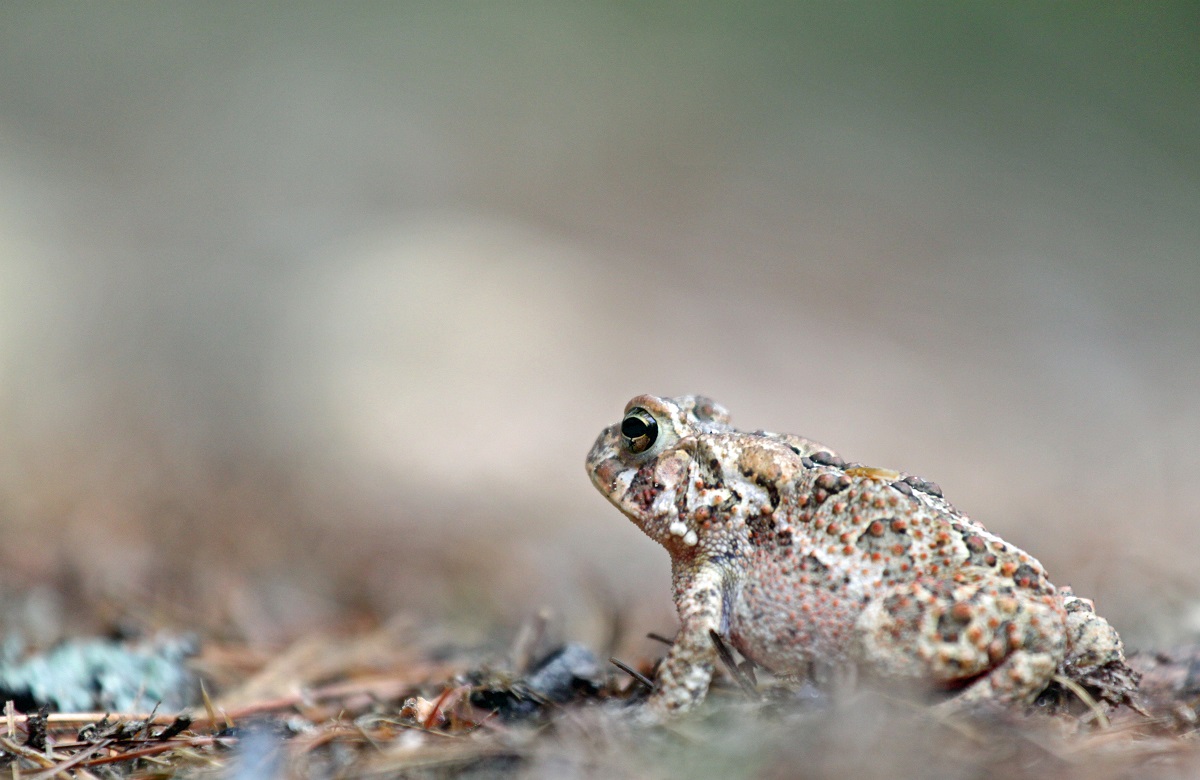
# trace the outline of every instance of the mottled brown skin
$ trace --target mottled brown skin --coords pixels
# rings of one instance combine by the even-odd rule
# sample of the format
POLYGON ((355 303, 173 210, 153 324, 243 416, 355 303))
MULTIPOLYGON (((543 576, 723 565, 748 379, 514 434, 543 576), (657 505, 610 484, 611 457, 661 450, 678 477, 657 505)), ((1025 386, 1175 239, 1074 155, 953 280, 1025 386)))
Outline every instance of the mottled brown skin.
POLYGON ((957 690, 951 706, 975 702, 1029 702, 1062 670, 1124 663, 1120 638, 1086 601, 1050 583, 1040 562, 954 509, 933 483, 899 472, 846 463, 832 450, 800 436, 735 430, 724 407, 698 395, 667 399, 643 394, 629 401, 623 421, 602 431, 588 456, 587 469, 598 490, 671 555, 675 600, 682 627, 661 669, 649 710, 658 717, 684 711, 704 700, 717 657, 709 632, 714 630, 747 658, 781 675, 804 675, 813 667, 854 668, 884 679, 919 681, 957 690))

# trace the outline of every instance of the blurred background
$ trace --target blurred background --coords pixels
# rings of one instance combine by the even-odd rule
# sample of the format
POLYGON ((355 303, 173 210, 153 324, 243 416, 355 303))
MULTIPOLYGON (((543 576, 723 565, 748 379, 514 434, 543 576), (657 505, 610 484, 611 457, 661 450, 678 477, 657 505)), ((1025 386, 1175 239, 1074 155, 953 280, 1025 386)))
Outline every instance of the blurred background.
POLYGON ((936 478, 956 505, 1043 560, 1055 581, 1092 596, 1134 646, 1178 641, 1200 634, 1200 505, 1194 493, 1200 462, 1200 11, 1196 3, 836 3, 418 3, 250 6, 234 3, 147 5, 6 3, 0 11, 0 581, 4 627, 37 640, 146 617, 270 643, 408 614, 466 641, 503 638, 542 606, 561 636, 640 649, 644 631, 673 632, 667 556, 593 491, 582 469, 590 442, 635 393, 707 393, 731 408, 740 425, 806 434, 857 460, 936 478))

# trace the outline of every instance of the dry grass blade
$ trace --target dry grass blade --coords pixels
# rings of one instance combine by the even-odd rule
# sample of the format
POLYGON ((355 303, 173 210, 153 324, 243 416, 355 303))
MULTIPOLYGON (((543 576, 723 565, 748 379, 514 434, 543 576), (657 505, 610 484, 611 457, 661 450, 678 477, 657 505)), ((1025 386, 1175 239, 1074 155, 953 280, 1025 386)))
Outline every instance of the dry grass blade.
POLYGON ((744 693, 753 698, 758 698, 758 692, 755 685, 738 665, 730 649, 716 631, 710 630, 709 635, 725 668, 744 693))
POLYGON ((610 657, 609 661, 649 690, 654 690, 654 682, 644 675, 614 657, 610 657))
POLYGON ((543 641, 545 636, 547 627, 552 616, 549 610, 541 609, 531 618, 525 622, 517 633, 509 653, 511 667, 516 674, 523 674, 528 670, 533 661, 537 649, 543 641))
POLYGON ((1101 727, 1107 729, 1110 725, 1109 719, 1102 708, 1085 688, 1073 680, 1057 673, 1053 680, 1069 690, 1089 708, 1092 716, 1101 727))
MULTIPOLYGON (((207 717, 207 722, 212 723, 217 723, 217 712, 212 700, 203 681, 201 681, 200 687, 203 704, 207 717)), ((228 727, 233 724, 227 723, 228 727)))

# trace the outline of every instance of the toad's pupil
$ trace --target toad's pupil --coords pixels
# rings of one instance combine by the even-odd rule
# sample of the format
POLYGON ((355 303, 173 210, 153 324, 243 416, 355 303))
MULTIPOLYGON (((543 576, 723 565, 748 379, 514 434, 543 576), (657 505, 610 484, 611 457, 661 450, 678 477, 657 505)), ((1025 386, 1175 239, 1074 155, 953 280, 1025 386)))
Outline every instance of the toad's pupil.
POLYGON ((657 425, 652 417, 645 417, 635 414, 631 414, 623 420, 621 428, 622 433, 627 439, 635 440, 644 437, 653 438, 656 434, 657 425))
POLYGON ((635 439, 644 435, 647 427, 641 419, 634 417, 629 417, 624 420, 622 426, 622 433, 628 438, 635 439))

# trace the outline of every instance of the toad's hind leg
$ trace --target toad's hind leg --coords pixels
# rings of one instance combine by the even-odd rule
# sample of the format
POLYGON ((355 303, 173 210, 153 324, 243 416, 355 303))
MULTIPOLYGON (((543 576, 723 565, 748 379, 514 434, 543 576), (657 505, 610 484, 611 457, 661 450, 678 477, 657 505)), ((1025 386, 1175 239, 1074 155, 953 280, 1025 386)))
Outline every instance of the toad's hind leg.
POLYGON ((986 702, 1030 702, 1050 682, 1065 653, 1064 611, 1054 593, 1001 585, 988 576, 962 582, 925 580, 901 584, 869 604, 856 622, 854 655, 868 672, 894 679, 924 680, 940 688, 963 686, 943 707, 950 709, 986 702))
POLYGON ((1051 653, 1019 650, 1013 652, 996 666, 955 695, 938 705, 935 709, 942 712, 954 712, 989 703, 1014 704, 1029 704, 1049 684, 1059 664, 1051 653))

